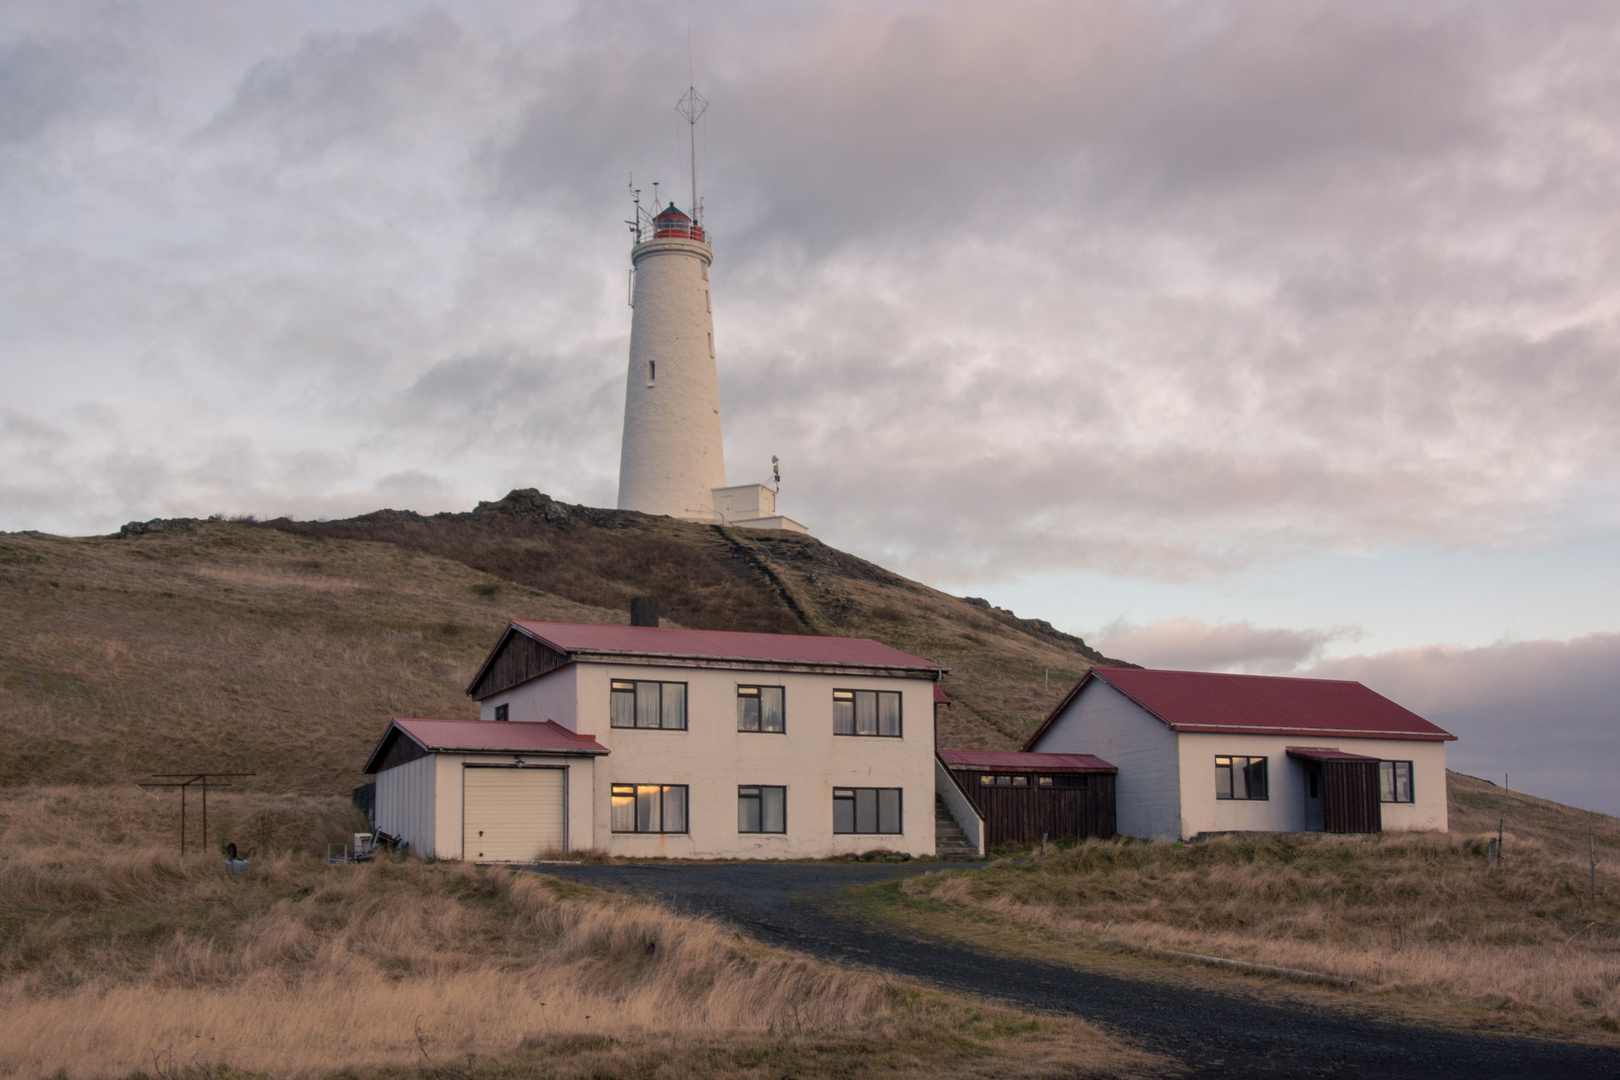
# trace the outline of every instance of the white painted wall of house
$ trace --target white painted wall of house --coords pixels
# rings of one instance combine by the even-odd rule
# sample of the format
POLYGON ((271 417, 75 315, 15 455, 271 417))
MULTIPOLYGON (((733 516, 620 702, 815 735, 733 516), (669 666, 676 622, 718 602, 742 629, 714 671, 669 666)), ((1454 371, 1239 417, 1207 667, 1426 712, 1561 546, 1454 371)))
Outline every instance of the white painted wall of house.
POLYGON ((530 682, 489 700, 510 702, 512 716, 554 720, 572 730, 591 734, 611 752, 595 771, 592 809, 594 846, 617 855, 722 858, 820 857, 883 848, 923 856, 935 852, 933 683, 918 679, 580 663, 530 682), (686 731, 615 729, 610 726, 610 684, 613 679, 679 681, 688 683, 688 726, 686 731), (611 832, 611 784, 685 784, 689 789, 688 834, 628 834, 611 832), (832 735, 832 691, 836 689, 900 690, 903 735, 900 739, 832 735), (903 834, 833 834, 833 787, 901 787, 903 834), (787 787, 787 834, 744 834, 737 831, 737 787, 756 784, 787 787), (785 687, 785 733, 737 731, 737 686, 778 685, 785 687), (558 689, 567 680, 575 695, 575 708, 566 711, 558 689))
POLYGON ((578 665, 568 665, 539 678, 509 689, 480 702, 480 720, 495 721, 497 705, 507 704, 509 721, 540 722, 551 720, 572 731, 576 731, 578 665))
POLYGON ((1116 830, 1122 835, 1151 839, 1172 839, 1181 837, 1179 759, 1174 732, 1105 682, 1095 678, 1080 691, 1032 749, 1042 752, 1093 754, 1116 766, 1116 830))
POLYGON ((714 491, 726 485, 707 272, 713 253, 706 244, 684 239, 659 239, 640 244, 631 251, 635 271, 634 298, 622 441, 618 508, 695 520, 717 521, 714 491))
POLYGON ((1385 803, 1380 805, 1384 831, 1448 828, 1445 742, 1391 739, 1365 739, 1328 736, 1288 736, 1181 733, 1179 745, 1183 839, 1205 832, 1232 831, 1295 831, 1304 830, 1306 764, 1286 754, 1287 746, 1330 748, 1383 760, 1411 760, 1414 768, 1413 804, 1385 803), (1268 800, 1217 800, 1214 758, 1218 755, 1265 756, 1268 760, 1268 800))

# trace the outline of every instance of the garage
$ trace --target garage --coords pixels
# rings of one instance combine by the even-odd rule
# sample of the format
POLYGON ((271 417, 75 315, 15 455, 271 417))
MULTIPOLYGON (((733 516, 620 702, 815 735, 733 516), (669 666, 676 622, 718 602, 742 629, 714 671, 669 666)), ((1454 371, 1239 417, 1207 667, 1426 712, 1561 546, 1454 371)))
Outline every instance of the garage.
POLYGON ((530 862, 547 853, 567 850, 567 772, 564 768, 485 765, 464 765, 463 858, 474 861, 497 862, 530 862))
POLYGON ((530 862, 548 853, 588 847, 592 844, 593 761, 609 752, 591 736, 576 733, 553 722, 411 719, 395 718, 367 762, 365 772, 375 776, 374 826, 421 857, 489 862, 530 862))

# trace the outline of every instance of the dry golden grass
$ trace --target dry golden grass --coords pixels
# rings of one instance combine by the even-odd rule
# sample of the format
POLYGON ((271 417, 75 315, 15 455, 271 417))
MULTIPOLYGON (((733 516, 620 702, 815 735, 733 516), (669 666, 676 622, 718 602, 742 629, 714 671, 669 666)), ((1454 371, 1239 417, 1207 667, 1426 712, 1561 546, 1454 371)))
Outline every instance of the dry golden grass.
POLYGON ((260 828, 267 839, 245 873, 230 875, 215 854, 184 859, 149 842, 170 828, 172 809, 126 788, 14 790, 0 806, 0 1077, 223 1076, 235 1070, 277 1076, 425 1071, 434 1075, 636 1076, 793 1075, 1038 1076, 1162 1073, 1167 1065, 1074 1021, 1030 1017, 759 946, 710 922, 530 874, 388 857, 370 864, 330 866, 307 852, 353 827, 339 800, 222 796, 215 801, 222 835, 260 828))
MULTIPOLYGON (((1350 977, 1372 999, 1438 1004, 1522 1026, 1593 1035, 1620 1033, 1620 820, 1538 800, 1504 804, 1507 859, 1493 870, 1486 867, 1483 809, 1454 813, 1451 833, 1391 833, 1370 837, 1301 834, 1218 836, 1187 844, 1094 840, 1022 862, 1004 860, 982 870, 937 874, 905 881, 895 899, 937 927, 942 915, 966 915, 957 928, 984 935, 996 928, 1014 928, 1040 947, 1090 951, 1101 938, 1350 977), (1597 904, 1590 901, 1586 828, 1596 827, 1600 861, 1597 904)), ((1452 782, 1465 799, 1489 799, 1488 784, 1455 775, 1452 782)))
POLYGON ((189 769, 258 772, 254 784, 264 790, 336 794, 364 781, 359 768, 391 716, 476 716, 463 687, 510 617, 614 621, 616 615, 499 581, 457 563, 382 544, 308 539, 240 524, 208 522, 183 530, 125 539, 0 536, 0 740, 0 786, 47 783, 106 783, 189 769))

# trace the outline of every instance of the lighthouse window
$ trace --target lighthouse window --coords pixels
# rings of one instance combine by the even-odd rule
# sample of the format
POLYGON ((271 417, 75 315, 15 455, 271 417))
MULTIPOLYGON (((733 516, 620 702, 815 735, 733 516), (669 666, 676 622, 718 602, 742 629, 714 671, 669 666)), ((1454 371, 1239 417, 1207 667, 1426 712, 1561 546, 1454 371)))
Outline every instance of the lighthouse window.
POLYGON ((712 331, 708 335, 709 351, 712 358, 715 354, 713 336, 712 331))
POLYGON ((702 276, 703 280, 708 281, 709 277, 708 267, 705 263, 702 267, 702 276))
POLYGON ((709 292, 706 290, 705 294, 706 310, 712 313, 711 301, 709 292))
POLYGON ((656 377, 656 361, 652 361, 650 360, 648 364, 649 373, 648 374, 648 382, 651 383, 655 381, 656 377))

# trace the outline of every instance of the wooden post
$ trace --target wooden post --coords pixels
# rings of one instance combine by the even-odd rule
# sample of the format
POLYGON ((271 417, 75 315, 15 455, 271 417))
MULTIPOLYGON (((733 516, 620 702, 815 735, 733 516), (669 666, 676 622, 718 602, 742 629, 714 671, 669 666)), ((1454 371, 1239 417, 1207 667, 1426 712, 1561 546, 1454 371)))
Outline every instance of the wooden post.
POLYGON ((1596 873, 1595 850, 1595 829, 1589 829, 1589 844, 1591 879, 1591 902, 1595 907, 1596 899, 1596 873))
POLYGON ((1503 827, 1504 819, 1499 818, 1499 834, 1497 842, 1497 852, 1499 860, 1503 857, 1503 827))

